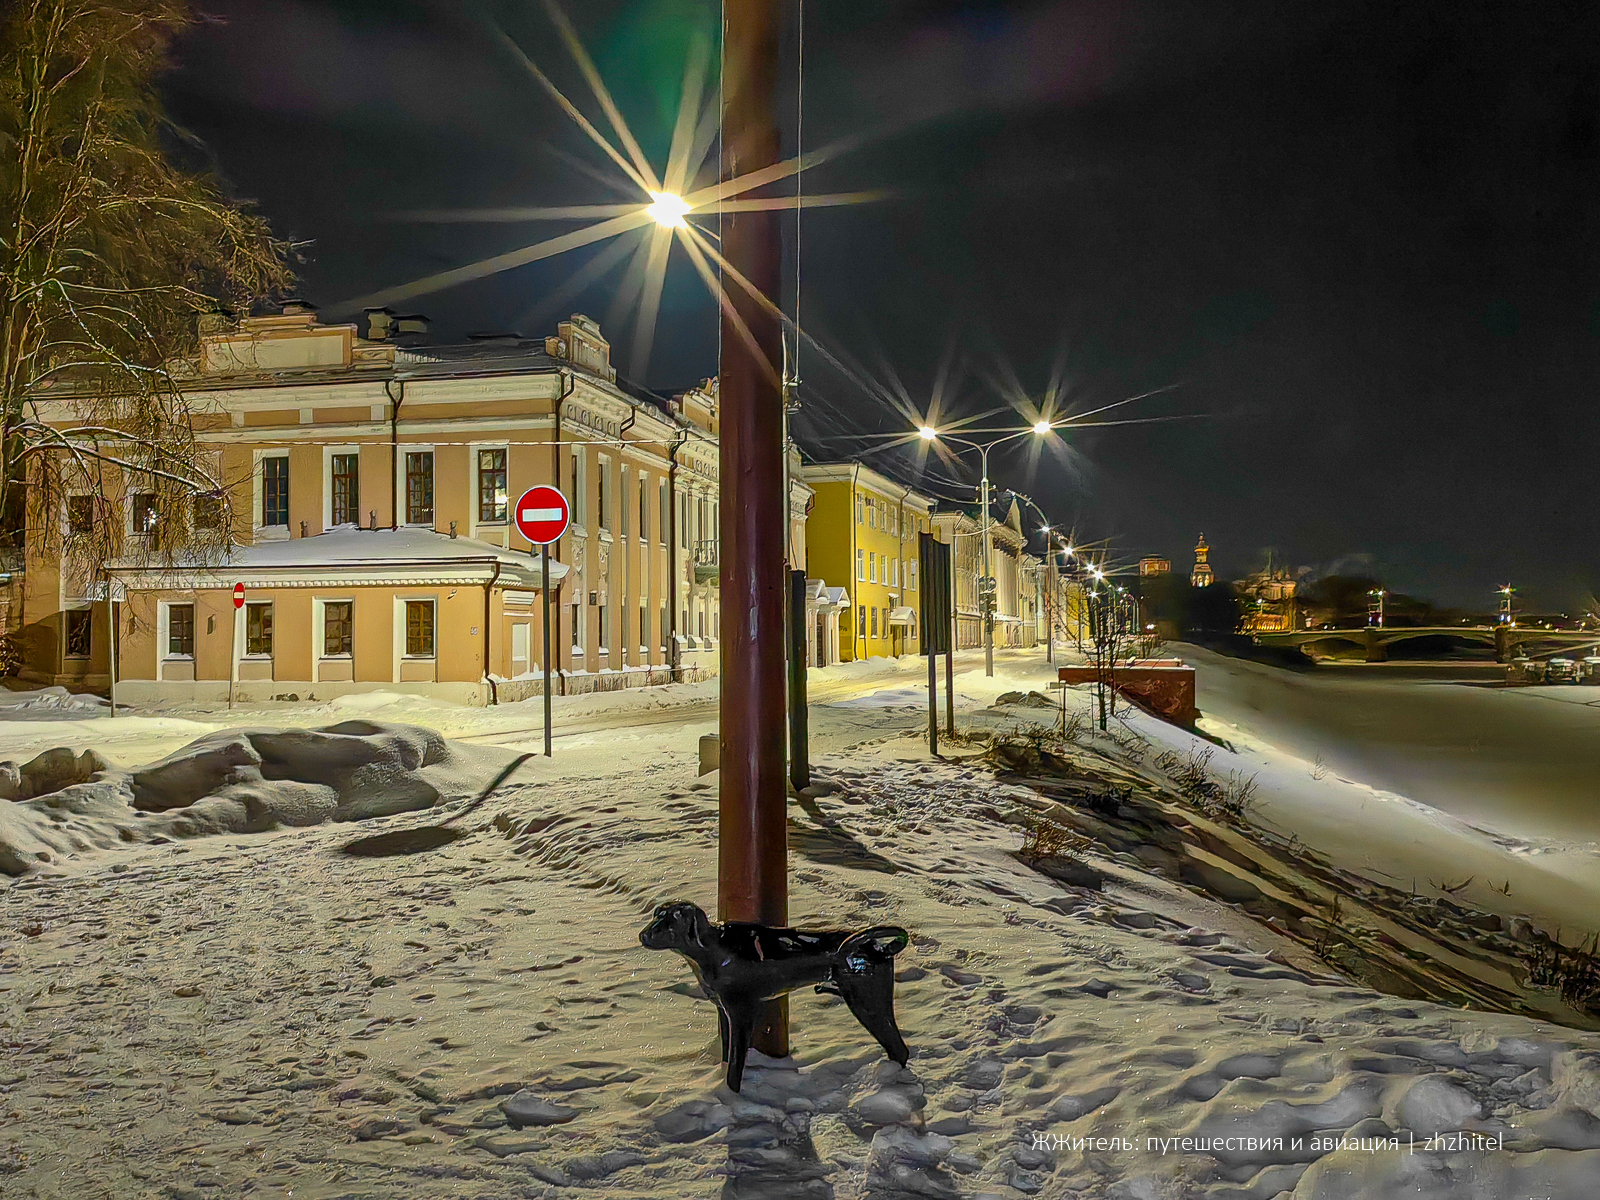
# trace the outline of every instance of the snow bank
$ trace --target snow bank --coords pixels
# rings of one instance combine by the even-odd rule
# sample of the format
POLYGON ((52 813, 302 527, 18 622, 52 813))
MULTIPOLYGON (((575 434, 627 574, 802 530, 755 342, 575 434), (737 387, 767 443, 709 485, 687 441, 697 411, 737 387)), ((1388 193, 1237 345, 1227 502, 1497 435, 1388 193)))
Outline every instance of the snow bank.
POLYGON ((0 691, 0 720, 23 719, 36 712, 52 716, 67 712, 97 713, 108 708, 107 700, 92 694, 74 694, 59 685, 41 689, 17 691, 0 691))
POLYGON ((462 747, 425 728, 353 720, 317 729, 241 729, 210 733, 163 760, 131 772, 115 770, 91 752, 51 751, 20 767, 0 762, 0 792, 9 787, 18 798, 0 805, 0 871, 16 875, 77 856, 132 843, 147 843, 208 834, 261 832, 275 828, 357 820, 432 807, 445 798, 475 789, 512 756, 499 748, 462 747))

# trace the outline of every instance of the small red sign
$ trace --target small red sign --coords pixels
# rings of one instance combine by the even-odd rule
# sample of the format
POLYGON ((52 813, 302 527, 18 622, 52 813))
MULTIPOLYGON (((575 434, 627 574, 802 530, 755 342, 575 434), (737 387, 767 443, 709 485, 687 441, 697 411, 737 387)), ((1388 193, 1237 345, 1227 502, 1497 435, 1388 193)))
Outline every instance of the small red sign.
POLYGON ((565 533, 570 523, 570 506, 562 493, 554 487, 540 485, 527 490, 517 501, 514 512, 514 521, 519 532, 530 542, 536 544, 555 543, 565 533))
POLYGON ((243 608, 245 601, 245 589, 243 583, 235 583, 233 590, 233 604, 236 609, 243 608))

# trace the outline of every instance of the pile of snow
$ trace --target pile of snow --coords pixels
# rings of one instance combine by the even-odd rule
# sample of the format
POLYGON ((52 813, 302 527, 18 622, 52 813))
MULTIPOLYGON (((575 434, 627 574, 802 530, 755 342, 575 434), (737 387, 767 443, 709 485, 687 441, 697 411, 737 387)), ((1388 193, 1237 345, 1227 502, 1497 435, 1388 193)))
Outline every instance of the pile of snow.
POLYGON ((0 872, 16 875, 78 855, 131 843, 159 842, 206 834, 262 832, 274 828, 358 820, 432 807, 444 799, 474 790, 512 756, 499 748, 462 747, 422 727, 348 721, 317 729, 238 729, 210 733, 161 761, 133 771, 117 771, 91 751, 52 750, 22 765, 0 763, 0 834, 0 872))
POLYGON ((49 718, 72 712, 99 713, 108 708, 107 700, 92 694, 74 694, 59 685, 40 689, 15 691, 0 690, 0 720, 26 719, 36 713, 49 718))

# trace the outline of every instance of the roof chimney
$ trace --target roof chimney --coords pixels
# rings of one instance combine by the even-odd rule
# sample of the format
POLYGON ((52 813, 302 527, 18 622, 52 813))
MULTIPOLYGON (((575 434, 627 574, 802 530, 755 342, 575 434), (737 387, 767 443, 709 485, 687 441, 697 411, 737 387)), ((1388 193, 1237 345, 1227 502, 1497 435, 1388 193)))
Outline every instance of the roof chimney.
POLYGON ((386 307, 364 309, 364 314, 367 321, 367 339, 373 341, 387 340, 394 331, 394 313, 386 307))

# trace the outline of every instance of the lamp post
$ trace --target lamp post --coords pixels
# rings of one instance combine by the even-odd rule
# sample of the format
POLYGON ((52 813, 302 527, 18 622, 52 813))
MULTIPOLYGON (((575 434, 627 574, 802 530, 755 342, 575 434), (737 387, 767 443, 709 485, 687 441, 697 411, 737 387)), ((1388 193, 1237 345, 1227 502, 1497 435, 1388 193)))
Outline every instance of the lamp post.
POLYGON ((988 465, 989 451, 997 445, 1031 433, 1040 436, 1050 433, 1058 423, 1041 420, 1030 427, 1014 431, 982 443, 938 431, 929 425, 922 425, 918 431, 924 441, 942 440, 978 450, 981 459, 982 557, 985 589, 982 593, 985 647, 985 672, 987 677, 993 677, 993 607, 997 598, 992 566, 991 488, 988 465))

